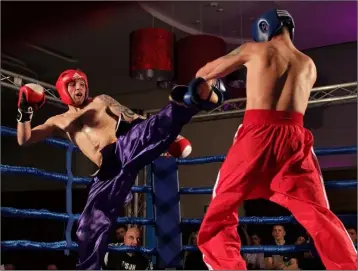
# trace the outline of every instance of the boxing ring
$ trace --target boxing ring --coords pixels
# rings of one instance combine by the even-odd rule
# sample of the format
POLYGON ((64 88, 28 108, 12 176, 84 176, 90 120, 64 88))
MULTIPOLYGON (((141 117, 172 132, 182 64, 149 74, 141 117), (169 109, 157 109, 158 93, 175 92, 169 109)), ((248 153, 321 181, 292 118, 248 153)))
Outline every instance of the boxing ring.
MULTIPOLYGON (((152 185, 138 186, 132 186, 132 193, 145 193, 151 195, 153 203, 153 218, 149 214, 145 217, 119 217, 116 222, 120 224, 128 224, 147 225, 155 228, 155 234, 152 230, 147 232, 147 247, 110 246, 108 251, 121 252, 129 252, 136 251, 157 256, 158 268, 181 267, 182 263, 181 256, 183 251, 195 251, 197 247, 182 245, 181 225, 199 225, 203 219, 182 218, 180 214, 180 195, 186 194, 195 195, 212 193, 212 187, 188 188, 179 188, 178 166, 223 162, 226 155, 215 156, 179 159, 160 157, 147 167, 148 175, 147 181, 152 185)), ((2 250, 16 250, 20 249, 35 250, 75 250, 77 246, 76 242, 71 239, 71 232, 75 221, 79 219, 79 214, 72 214, 72 195, 71 190, 73 184, 90 184, 91 178, 73 176, 71 171, 72 153, 78 150, 75 146, 65 141, 54 139, 49 139, 44 142, 66 150, 66 166, 67 174, 63 174, 45 171, 37 168, 6 165, 1 165, 1 173, 10 175, 32 175, 41 178, 64 182, 66 186, 66 213, 57 213, 42 209, 38 210, 32 209, 18 209, 10 207, 1 207, 2 217, 16 217, 50 219, 67 222, 65 240, 49 243, 26 240, 10 240, 1 242, 2 250)), ((242 246, 242 253, 276 252, 283 253, 305 251, 310 248, 306 245, 288 245, 284 246, 242 246)), ((296 223, 295 219, 291 216, 282 216, 280 217, 240 217, 240 224, 279 224, 296 223)), ((350 154, 354 154, 358 151, 356 145, 347 147, 318 149, 314 150, 317 156, 350 154)), ((327 181, 325 185, 327 189, 344 189, 357 188, 357 180, 344 180, 342 181, 327 181)), ((16 130, 1 126, 1 136, 16 136, 16 130)), ((337 215, 344 222, 352 223, 356 221, 356 215, 337 215)))
MULTIPOLYGON (((178 166, 185 166, 212 163, 219 163, 225 160, 225 155, 214 156, 179 159, 160 157, 145 168, 145 185, 136 185, 130 190, 134 193, 146 195, 145 217, 118 217, 116 224, 127 224, 146 225, 145 247, 109 246, 108 250, 114 252, 140 252, 154 256, 154 261, 157 269, 168 268, 183 268, 183 252, 198 250, 193 246, 183 245, 181 227, 183 225, 200 225, 202 218, 181 218, 180 203, 180 195, 186 195, 211 194, 213 187, 184 188, 179 186, 178 166)), ((77 184, 87 185, 91 182, 91 178, 73 176, 71 169, 73 153, 80 150, 75 146, 67 141, 52 138, 44 141, 45 143, 66 150, 66 167, 67 175, 35 168, 1 164, 1 175, 30 175, 45 179, 64 182, 66 186, 66 213, 57 213, 42 209, 18 209, 10 207, 1 207, 2 216, 9 217, 38 218, 55 220, 66 222, 65 240, 60 240, 56 242, 36 242, 29 240, 11 240, 1 241, 1 250, 58 250, 67 252, 77 249, 76 241, 71 239, 71 232, 80 215, 72 213, 72 185, 77 184)), ((286 245, 282 246, 242 246, 242 253, 274 252, 282 254, 310 250, 310 245, 286 245)), ((240 224, 280 224, 297 223, 293 216, 283 216, 279 217, 240 217, 240 224)), ((357 146, 346 146, 348 147, 314 149, 317 156, 357 154, 357 146)), ((341 180, 337 181, 326 181, 325 185, 327 189, 357 189, 357 180, 341 180)), ((1 126, 1 136, 16 136, 16 129, 1 126)), ((357 215, 337 215, 345 223, 356 223, 357 215)), ((196 116, 197 119, 214 117, 208 113, 196 116)), ((356 89, 349 95, 357 97, 356 90, 357 83, 350 83, 356 89)), ((227 111, 218 112, 219 116, 228 115, 227 111)), ((236 107, 233 111, 236 115, 242 109, 236 107)), ((242 102, 235 100, 236 104, 242 102)))

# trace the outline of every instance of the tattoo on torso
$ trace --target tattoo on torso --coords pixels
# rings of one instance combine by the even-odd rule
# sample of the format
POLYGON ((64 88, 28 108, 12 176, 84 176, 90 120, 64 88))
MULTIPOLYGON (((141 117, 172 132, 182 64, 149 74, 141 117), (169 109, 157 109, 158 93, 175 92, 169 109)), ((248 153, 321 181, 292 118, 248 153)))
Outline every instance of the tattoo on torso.
POLYGON ((125 118, 132 119, 132 120, 138 117, 136 113, 135 113, 131 110, 125 106, 124 106, 120 104, 117 105, 119 110, 120 110, 122 115, 124 115, 125 118))

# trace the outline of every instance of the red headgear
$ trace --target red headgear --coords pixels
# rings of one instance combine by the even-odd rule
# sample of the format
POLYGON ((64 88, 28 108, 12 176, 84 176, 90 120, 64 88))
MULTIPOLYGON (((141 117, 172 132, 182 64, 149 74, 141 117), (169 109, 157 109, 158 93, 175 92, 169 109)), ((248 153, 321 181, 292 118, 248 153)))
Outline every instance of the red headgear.
POLYGON ((67 70, 63 72, 62 72, 59 77, 56 83, 56 88, 59 94, 61 99, 65 104, 69 105, 73 105, 74 102, 68 92, 68 83, 74 80, 76 80, 81 79, 85 81, 86 87, 86 92, 84 102, 88 99, 89 94, 88 87, 88 82, 86 74, 81 71, 77 70, 67 70))

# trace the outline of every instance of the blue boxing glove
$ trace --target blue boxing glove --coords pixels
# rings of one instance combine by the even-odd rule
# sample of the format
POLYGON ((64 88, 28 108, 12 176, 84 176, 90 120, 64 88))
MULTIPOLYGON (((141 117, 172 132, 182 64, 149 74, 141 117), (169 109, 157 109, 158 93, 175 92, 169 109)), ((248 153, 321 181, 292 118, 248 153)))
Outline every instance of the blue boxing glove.
POLYGON ((206 100, 201 99, 199 95, 199 86, 206 81, 203 78, 199 77, 191 81, 187 88, 187 92, 185 94, 183 98, 184 104, 188 106, 197 108, 201 110, 211 110, 217 107, 223 103, 224 99, 224 92, 226 91, 226 87, 222 80, 218 79, 214 80, 215 83, 211 86, 210 90, 211 92, 206 100), (215 103, 209 102, 213 92, 218 96, 218 101, 219 102, 215 103))

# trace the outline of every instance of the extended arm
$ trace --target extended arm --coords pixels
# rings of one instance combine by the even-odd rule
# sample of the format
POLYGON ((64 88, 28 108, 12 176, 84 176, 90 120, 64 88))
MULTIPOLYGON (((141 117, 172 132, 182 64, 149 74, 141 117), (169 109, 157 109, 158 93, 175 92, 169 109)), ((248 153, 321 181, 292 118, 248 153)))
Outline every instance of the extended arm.
POLYGON ((252 49, 253 45, 252 43, 245 43, 228 54, 208 63, 197 72, 196 77, 201 77, 206 80, 218 79, 223 77, 231 73, 239 68, 248 62, 252 53, 252 49))
POLYGON ((17 125, 17 140, 19 145, 21 146, 28 145, 42 141, 47 138, 53 135, 56 129, 56 127, 53 122, 51 117, 50 119, 43 124, 37 126, 32 129, 31 127, 31 123, 30 122, 20 123, 20 121, 17 125))

